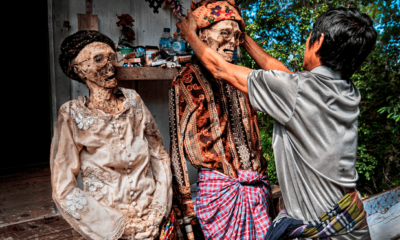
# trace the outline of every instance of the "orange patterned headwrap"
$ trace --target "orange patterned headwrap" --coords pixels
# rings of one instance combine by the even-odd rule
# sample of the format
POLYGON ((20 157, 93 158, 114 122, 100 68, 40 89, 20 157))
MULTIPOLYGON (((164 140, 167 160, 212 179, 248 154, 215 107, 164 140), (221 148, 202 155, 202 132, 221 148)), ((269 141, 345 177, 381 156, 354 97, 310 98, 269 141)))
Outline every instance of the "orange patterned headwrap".
POLYGON ((219 21, 228 20, 233 20, 238 22, 241 30, 244 31, 245 27, 244 21, 241 16, 241 12, 239 7, 235 5, 235 0, 202 0, 198 3, 193 0, 191 6, 192 13, 196 20, 199 29, 205 28, 219 21))

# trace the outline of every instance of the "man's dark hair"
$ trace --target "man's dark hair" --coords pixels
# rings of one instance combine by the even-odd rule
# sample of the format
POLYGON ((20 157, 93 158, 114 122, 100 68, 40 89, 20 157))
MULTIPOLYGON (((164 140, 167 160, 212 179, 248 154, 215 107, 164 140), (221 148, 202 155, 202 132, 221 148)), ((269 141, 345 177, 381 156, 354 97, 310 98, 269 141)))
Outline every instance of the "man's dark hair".
POLYGON ((373 22, 370 17, 366 14, 361 13, 357 10, 353 8, 340 8, 330 10, 320 16, 314 24, 309 42, 309 47, 320 37, 322 32, 324 35, 324 41, 318 53, 319 54, 321 63, 335 71, 341 72, 343 79, 348 79, 358 68, 375 46, 377 35, 377 33, 373 27, 373 22))

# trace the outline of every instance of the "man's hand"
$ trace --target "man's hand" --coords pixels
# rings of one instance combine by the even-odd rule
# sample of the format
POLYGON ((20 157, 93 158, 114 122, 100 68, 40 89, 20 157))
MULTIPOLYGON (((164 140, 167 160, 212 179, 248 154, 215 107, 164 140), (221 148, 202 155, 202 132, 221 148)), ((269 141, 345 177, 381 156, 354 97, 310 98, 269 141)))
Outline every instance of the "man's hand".
POLYGON ((191 10, 187 10, 187 17, 181 17, 179 18, 180 22, 176 23, 176 26, 181 29, 180 30, 181 37, 187 41, 191 36, 196 35, 197 28, 197 24, 194 17, 193 18, 192 12, 191 10))

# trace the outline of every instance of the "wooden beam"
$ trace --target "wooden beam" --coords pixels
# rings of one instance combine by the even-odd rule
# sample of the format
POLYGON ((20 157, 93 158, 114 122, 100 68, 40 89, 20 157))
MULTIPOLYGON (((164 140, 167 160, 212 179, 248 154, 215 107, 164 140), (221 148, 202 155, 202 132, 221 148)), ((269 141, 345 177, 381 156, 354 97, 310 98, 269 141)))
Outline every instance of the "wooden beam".
POLYGON ((121 81, 130 80, 173 80, 178 70, 175 68, 169 68, 147 67, 117 67, 116 72, 116 78, 121 81))
POLYGON ((99 31, 98 21, 98 17, 97 15, 89 14, 82 14, 78 13, 77 15, 78 21, 78 31, 85 30, 94 30, 99 31))
POLYGON ((51 100, 51 136, 53 136, 54 127, 57 116, 58 111, 57 106, 56 90, 55 81, 56 78, 55 73, 55 66, 54 45, 54 41, 53 14, 53 7, 52 0, 47 0, 48 20, 47 19, 48 25, 48 34, 49 40, 48 38, 49 46, 49 58, 50 78, 51 100))
POLYGON ((53 130, 58 115, 58 111, 61 105, 70 100, 70 91, 71 81, 63 72, 59 64, 58 59, 61 51, 60 48, 62 42, 69 34, 69 28, 64 26, 64 22, 68 21, 68 5, 69 1, 56 1, 48 0, 48 18, 49 40, 50 67, 51 85, 52 108, 52 112, 53 130))

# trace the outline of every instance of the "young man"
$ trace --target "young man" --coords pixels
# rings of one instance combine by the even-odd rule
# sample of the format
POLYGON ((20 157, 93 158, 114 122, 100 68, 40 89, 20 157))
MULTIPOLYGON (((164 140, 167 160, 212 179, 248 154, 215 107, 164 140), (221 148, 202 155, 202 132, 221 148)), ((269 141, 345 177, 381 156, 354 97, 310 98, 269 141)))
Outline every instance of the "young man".
POLYGON ((359 111, 360 94, 349 78, 365 59, 374 47, 377 35, 370 18, 354 9, 341 8, 328 11, 318 18, 307 41, 304 55, 303 72, 293 73, 280 62, 263 51, 250 37, 246 36, 243 45, 257 63, 264 70, 254 70, 230 64, 226 62, 203 43, 196 35, 196 22, 189 10, 187 19, 181 18, 181 33, 190 44, 197 57, 215 78, 229 83, 243 92, 248 93, 251 105, 255 109, 270 114, 275 120, 273 142, 278 178, 282 192, 286 211, 279 215, 269 229, 267 239, 277 239, 281 237, 304 238, 357 239, 369 239, 369 231, 362 203, 355 189, 358 176, 355 168, 357 149, 357 118, 359 111))

